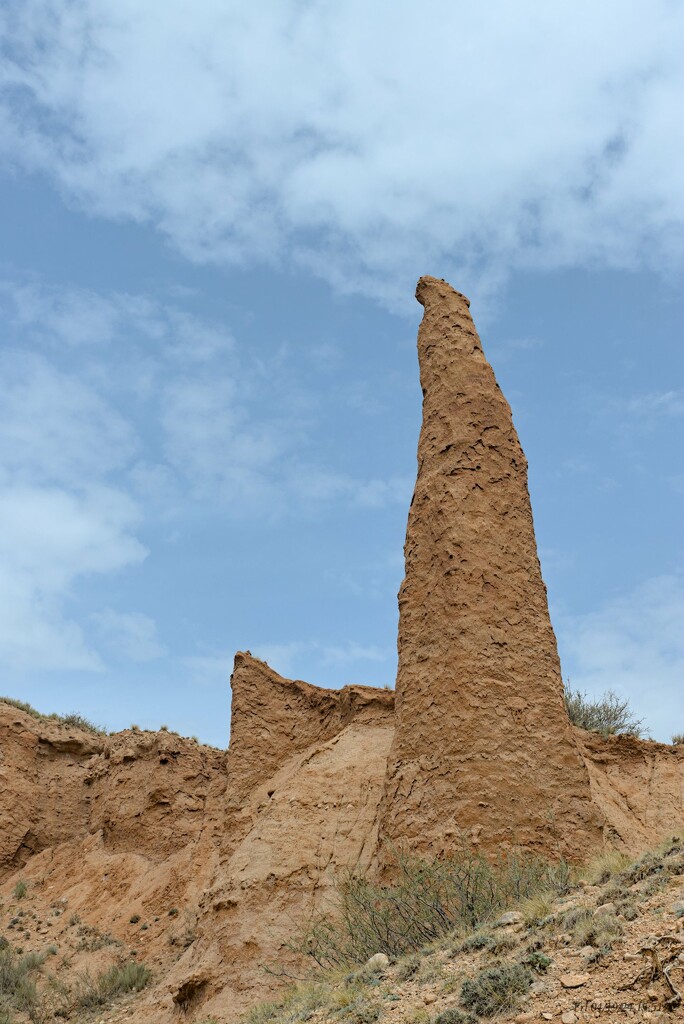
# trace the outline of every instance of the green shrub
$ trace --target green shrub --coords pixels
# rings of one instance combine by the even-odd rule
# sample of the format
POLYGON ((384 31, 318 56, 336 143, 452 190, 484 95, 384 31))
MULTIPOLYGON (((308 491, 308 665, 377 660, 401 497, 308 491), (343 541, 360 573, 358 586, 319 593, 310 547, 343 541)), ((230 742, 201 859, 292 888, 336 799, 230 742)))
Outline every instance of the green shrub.
POLYGON ((122 965, 118 964, 113 966, 93 979, 87 971, 81 974, 76 984, 75 1007, 85 1009, 92 1008, 102 1005, 120 996, 133 991, 141 991, 148 983, 151 977, 151 973, 147 967, 137 962, 130 962, 122 965))
POLYGON ((0 1007, 6 1016, 11 1020, 11 1010, 15 1009, 29 1014, 33 1018, 38 1011, 39 1003, 34 976, 45 961, 45 957, 34 953, 21 956, 18 949, 13 950, 8 944, 0 947, 0 1007))
POLYGON ((395 880, 389 885, 378 885, 365 876, 348 876, 338 888, 336 906, 332 913, 316 919, 304 935, 291 944, 290 948, 313 959, 321 968, 344 967, 365 962, 373 953, 384 952, 393 960, 415 952, 451 931, 470 930, 496 917, 506 908, 537 891, 558 887, 555 891, 565 891, 569 872, 530 855, 509 854, 492 863, 479 854, 464 848, 452 856, 431 862, 402 854, 396 854, 395 880))
POLYGON ((465 1014, 455 1008, 448 1008, 437 1015, 431 1024, 477 1024, 477 1019, 471 1014, 465 1014))
POLYGON ((626 886, 630 886, 651 876, 665 872, 665 857, 657 852, 649 851, 641 857, 621 873, 619 879, 626 886))
MULTIPOLYGON (((242 1019, 247 1024, 269 1024, 276 1021, 280 1024, 293 1024, 300 1021, 306 1021, 314 1012, 327 1004, 330 993, 328 986, 316 984, 299 984, 288 989, 280 1000, 259 1004, 247 1012, 242 1019)), ((361 1010, 367 1003, 359 1003, 352 999, 345 1009, 345 1022, 349 1023, 364 1024, 352 1011, 361 1010)), ((369 1023, 378 1017, 367 1017, 369 1023)))
POLYGON ((478 931, 465 939, 459 947, 459 952, 470 952, 492 947, 494 943, 492 936, 488 932, 478 931))
POLYGON ((679 733, 672 736, 671 741, 673 745, 684 745, 684 733, 679 733))
POLYGON ((564 927, 572 933, 574 941, 578 946, 583 947, 590 945, 605 951, 610 950, 614 941, 622 935, 622 926, 615 916, 611 914, 598 914, 590 908, 579 908, 564 915, 564 927))
POLYGON ((464 982, 461 991, 461 1001, 464 1006, 480 1016, 488 1017, 507 1011, 512 1011, 517 1006, 519 997, 527 992, 532 982, 532 975, 522 964, 510 964, 485 969, 473 979, 469 979, 464 982))
POLYGON ((13 891, 14 897, 18 900, 22 900, 26 896, 28 889, 27 883, 23 880, 19 880, 16 884, 13 891))
POLYGON ((538 973, 545 973, 553 962, 551 958, 538 951, 532 951, 527 953, 523 959, 522 963, 538 973))
POLYGON ((405 981, 410 979, 416 975, 420 969, 421 965, 421 958, 417 955, 413 954, 403 959, 397 966, 395 977, 399 981, 405 981))
POLYGON ((586 730, 597 732, 604 736, 619 734, 625 734, 643 738, 647 733, 642 720, 635 717, 628 700, 622 699, 612 690, 607 691, 597 699, 591 700, 586 693, 571 688, 569 683, 564 683, 565 705, 572 724, 586 730))

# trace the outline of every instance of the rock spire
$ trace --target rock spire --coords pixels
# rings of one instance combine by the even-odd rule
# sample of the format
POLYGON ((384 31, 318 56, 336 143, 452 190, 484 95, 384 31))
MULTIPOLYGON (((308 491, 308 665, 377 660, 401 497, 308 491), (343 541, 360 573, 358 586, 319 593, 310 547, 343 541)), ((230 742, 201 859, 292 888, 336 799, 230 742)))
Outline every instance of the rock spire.
POLYGON ((396 691, 396 732, 388 766, 383 825, 384 836, 436 854, 457 844, 462 836, 488 850, 518 844, 547 853, 580 854, 600 841, 599 823, 590 798, 589 779, 565 711, 559 659, 538 558, 527 481, 527 466, 507 402, 486 359, 469 310, 469 300, 441 279, 422 277, 415 295, 425 309, 417 340, 424 413, 418 448, 418 476, 410 510, 405 547, 405 577, 399 593, 398 677, 396 691))

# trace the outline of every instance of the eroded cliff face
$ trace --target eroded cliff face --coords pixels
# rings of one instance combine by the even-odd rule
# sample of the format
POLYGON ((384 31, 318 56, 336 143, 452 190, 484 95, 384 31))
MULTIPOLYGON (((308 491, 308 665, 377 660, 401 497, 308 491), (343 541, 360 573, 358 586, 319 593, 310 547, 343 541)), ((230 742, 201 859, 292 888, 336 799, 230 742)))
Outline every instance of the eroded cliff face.
POLYGON ((99 834, 108 852, 132 852, 158 861, 183 848, 202 830, 205 805, 210 796, 225 788, 225 754, 163 730, 155 734, 132 729, 110 736, 102 736, 35 717, 0 701, 0 879, 22 867, 35 854, 79 836, 99 834))
POLYGON ((5 815, 0 864, 0 932, 18 911, 11 894, 18 879, 28 883, 30 906, 40 924, 23 942, 40 951, 50 941, 71 958, 69 977, 98 970, 129 949, 155 970, 155 987, 139 996, 130 1021, 151 1024, 216 1015, 228 1022, 279 986, 263 966, 283 970, 298 960, 286 945, 309 918, 329 904, 335 879, 343 872, 373 870, 377 853, 378 812, 393 729, 394 692, 356 685, 335 692, 284 678, 247 654, 238 654, 233 675, 233 731, 228 754, 167 733, 130 731, 102 738, 37 719, 0 702, 0 812, 5 815))
POLYGON ((488 853, 513 844, 538 852, 584 859, 605 842, 635 853, 684 826, 684 749, 625 737, 603 738, 571 728, 565 713, 559 664, 535 544, 524 458, 505 399, 484 356, 465 298, 444 282, 423 277, 417 290, 426 311, 418 338, 424 402, 418 477, 407 530, 405 579, 400 593, 399 672, 395 693, 355 685, 336 691, 286 679, 246 652, 235 655, 230 746, 226 753, 168 733, 131 730, 105 738, 42 719, 0 702, 0 931, 29 951, 56 945, 60 954, 59 980, 68 984, 84 971, 95 973, 123 955, 141 959, 154 970, 154 985, 123 1011, 102 1009, 99 1020, 151 1024, 217 1019, 229 1023, 279 986, 266 967, 289 971, 298 960, 287 944, 312 915, 330 906, 336 879, 345 871, 380 873, 385 865, 384 844, 388 839, 433 857, 451 849, 464 838, 488 853), (18 880, 29 883, 25 905, 12 892, 18 880))
POLYGON ((560 666, 537 554, 527 480, 527 464, 512 421, 511 411, 486 359, 465 298, 444 282, 427 276, 419 281, 416 295, 425 310, 417 339, 424 413, 418 448, 418 476, 409 515, 405 549, 406 572, 399 596, 399 620, 396 728, 386 791, 383 834, 395 840, 401 837, 426 852, 438 853, 465 838, 489 850, 516 843, 539 852, 576 855, 598 844, 601 824, 591 799, 589 778, 565 711, 560 666))

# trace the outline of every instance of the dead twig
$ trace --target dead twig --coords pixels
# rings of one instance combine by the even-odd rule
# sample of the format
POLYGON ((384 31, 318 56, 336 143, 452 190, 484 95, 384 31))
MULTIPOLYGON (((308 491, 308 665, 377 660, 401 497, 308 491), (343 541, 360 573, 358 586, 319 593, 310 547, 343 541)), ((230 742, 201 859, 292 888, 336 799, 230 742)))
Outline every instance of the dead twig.
POLYGON ((682 1003, 682 994, 675 985, 671 977, 671 971, 675 969, 684 970, 684 965, 676 962, 680 955, 684 953, 684 944, 677 936, 667 935, 654 938, 651 945, 647 945, 638 950, 639 954, 648 958, 649 962, 630 983, 621 987, 622 990, 633 988, 640 984, 646 985, 662 979, 671 993, 665 1001, 665 1005, 668 1010, 674 1009, 682 1003))

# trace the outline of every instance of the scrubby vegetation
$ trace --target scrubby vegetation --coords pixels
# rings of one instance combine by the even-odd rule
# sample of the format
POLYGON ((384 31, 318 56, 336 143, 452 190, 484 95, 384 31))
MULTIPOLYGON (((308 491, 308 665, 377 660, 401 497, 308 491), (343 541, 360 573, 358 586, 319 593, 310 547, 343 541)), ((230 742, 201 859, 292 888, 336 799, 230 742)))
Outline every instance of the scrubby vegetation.
POLYGON ((13 894, 16 900, 23 900, 27 893, 28 889, 27 883, 23 880, 19 880, 15 885, 13 890, 13 894))
POLYGON ((566 682, 564 686, 565 705, 572 724, 586 730, 597 732, 604 736, 625 734, 640 738, 647 737, 647 732, 643 720, 635 717, 628 700, 622 699, 611 689, 598 698, 592 699, 584 692, 575 690, 566 682))
POLYGON ((348 876, 339 887, 337 904, 330 914, 317 919, 293 947, 322 967, 338 967, 361 963, 378 951, 392 958, 402 957, 455 930, 472 931, 484 922, 490 921, 507 907, 539 892, 564 893, 569 885, 570 869, 566 863, 552 864, 520 853, 503 856, 493 863, 482 856, 464 848, 461 852, 445 859, 429 862, 400 854, 396 855, 396 879, 391 885, 379 886, 366 877, 348 876))
POLYGON ((39 1004, 36 982, 37 973, 46 958, 33 953, 19 956, 4 939, 3 943, 0 947, 0 1021, 11 1022, 13 1011, 21 1011, 28 1014, 31 1020, 35 1020, 39 1004))
POLYGON ((40 712, 29 703, 7 697, 0 697, 0 702, 7 704, 20 710, 39 720, 50 721, 68 727, 75 727, 99 735, 107 735, 107 730, 97 725, 78 713, 71 713, 64 715, 59 715, 55 713, 45 714, 40 712))
POLYGON ((673 745, 684 745, 684 733, 675 734, 671 737, 671 741, 673 745))
MULTIPOLYGON (((541 986, 542 992, 571 950, 570 968, 577 970, 575 957, 582 953, 586 967, 620 953, 628 923, 643 914, 643 906, 659 888, 676 883, 684 873, 684 837, 674 835, 659 848, 634 859, 611 850, 574 869, 517 855, 490 865, 470 851, 433 864, 398 855, 395 880, 390 885, 378 886, 366 879, 349 877, 339 887, 336 908, 291 945, 310 966, 295 972, 308 976, 284 989, 280 998, 252 1009, 244 1019, 246 1024, 292 1024, 338 1020, 346 1024, 372 1024, 383 1017, 383 1011, 401 999, 405 1024, 472 1024, 514 1012, 541 986), (383 967, 367 963, 371 955, 382 952, 383 967), (500 911, 515 909, 519 912, 503 917, 500 911), (438 999, 450 1000, 452 1005, 439 1007, 438 999)), ((271 968, 271 973, 291 979, 290 970, 271 968)))
POLYGON ((13 949, 5 939, 0 938, 0 1024, 13 1024, 16 1013, 26 1014, 34 1024, 40 1024, 55 1017, 65 1018, 75 1013, 107 1004, 127 993, 141 991, 148 983, 152 974, 145 965, 135 962, 115 964, 94 978, 87 972, 81 974, 71 988, 43 969, 46 959, 56 951, 55 946, 40 954, 34 952, 22 955, 19 950, 13 949))
POLYGON ((533 980, 532 973, 521 964, 513 963, 485 969, 473 979, 468 979, 462 984, 461 999, 462 1005, 481 1016, 490 1017, 502 1012, 514 1009, 520 996, 527 992, 533 980))
POLYGON ((141 991, 149 982, 151 974, 146 966, 137 962, 130 962, 123 964, 113 965, 110 969, 100 974, 94 979, 86 971, 78 980, 76 987, 74 1003, 76 1008, 92 1008, 103 1005, 127 993, 141 991))

